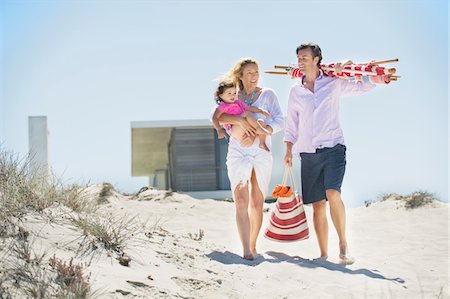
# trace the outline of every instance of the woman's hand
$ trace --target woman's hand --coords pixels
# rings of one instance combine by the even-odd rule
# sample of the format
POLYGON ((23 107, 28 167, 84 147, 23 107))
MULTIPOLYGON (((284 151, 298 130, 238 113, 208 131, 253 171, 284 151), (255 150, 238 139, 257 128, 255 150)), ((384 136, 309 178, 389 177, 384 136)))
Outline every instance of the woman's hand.
POLYGON ((240 145, 245 148, 247 148, 251 146, 252 144, 253 146, 254 141, 256 137, 257 136, 251 135, 253 136, 245 135, 240 142, 240 145))
POLYGON ((255 136, 255 133, 256 129, 252 127, 248 121, 244 118, 240 118, 238 125, 240 126, 247 136, 255 136))

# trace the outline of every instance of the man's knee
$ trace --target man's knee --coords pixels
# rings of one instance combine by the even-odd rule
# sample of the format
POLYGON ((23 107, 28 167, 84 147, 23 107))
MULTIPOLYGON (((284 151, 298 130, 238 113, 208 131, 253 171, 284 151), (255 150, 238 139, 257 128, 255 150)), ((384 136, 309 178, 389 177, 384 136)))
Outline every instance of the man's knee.
POLYGON ((326 195, 329 202, 330 200, 330 203, 337 201, 341 199, 340 194, 340 192, 336 190, 332 189, 327 189, 326 191, 326 195))
POLYGON ((324 198, 323 200, 313 203, 313 207, 314 215, 326 215, 326 201, 324 198))

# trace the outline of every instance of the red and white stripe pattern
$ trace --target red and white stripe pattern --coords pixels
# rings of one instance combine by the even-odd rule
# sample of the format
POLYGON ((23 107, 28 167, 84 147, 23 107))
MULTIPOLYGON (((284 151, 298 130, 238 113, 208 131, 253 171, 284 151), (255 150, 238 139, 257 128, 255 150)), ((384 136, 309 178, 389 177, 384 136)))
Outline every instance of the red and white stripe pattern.
MULTIPOLYGON (((378 84, 386 84, 390 82, 389 76, 396 71, 394 69, 390 69, 376 65, 359 65, 357 64, 347 65, 343 67, 343 71, 337 74, 334 68, 335 64, 322 64, 321 67, 322 71, 328 76, 342 78, 340 79, 354 80, 373 83, 378 84)), ((290 69, 291 78, 301 78, 304 74, 296 67, 290 69)))
POLYGON ((271 214, 269 224, 264 234, 266 238, 276 241, 281 241, 285 242, 303 240, 309 238, 309 228, 308 228, 306 216, 302 201, 299 195, 295 194, 290 197, 280 197, 278 198, 274 209, 271 214))

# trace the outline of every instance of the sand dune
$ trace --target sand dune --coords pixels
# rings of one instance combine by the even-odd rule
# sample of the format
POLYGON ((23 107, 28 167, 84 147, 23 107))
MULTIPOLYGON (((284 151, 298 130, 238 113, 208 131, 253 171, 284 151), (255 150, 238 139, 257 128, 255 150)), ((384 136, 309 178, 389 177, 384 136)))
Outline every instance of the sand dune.
MULTIPOLYGON (((124 196, 112 190, 104 198, 105 202, 95 214, 117 223, 126 218, 124 231, 127 235, 123 247, 115 251, 107 250, 87 237, 68 220, 75 213, 65 207, 53 206, 44 210, 44 215, 36 214, 26 216, 25 225, 33 237, 36 252, 46 251, 48 255, 68 260, 73 256, 77 262, 87 263, 85 271, 91 273, 90 282, 101 298, 448 298, 449 280, 448 230, 449 210, 448 204, 436 202, 426 207, 408 210, 395 201, 378 202, 366 207, 348 209, 348 235, 351 252, 357 259, 355 264, 345 267, 337 264, 337 238, 330 223, 330 259, 326 261, 312 261, 318 253, 311 217, 312 213, 311 207, 305 207, 312 234, 308 240, 285 244, 266 240, 261 234, 258 247, 261 256, 252 262, 241 259, 241 248, 235 225, 233 203, 210 200, 198 200, 185 195, 165 191, 147 190, 136 196, 124 196), (117 259, 120 254, 131 259, 128 266, 121 265, 117 259), (48 222, 48 215, 59 221, 48 222)), ((98 199, 101 186, 96 185, 85 192, 98 199)), ((265 212, 263 230, 266 225, 269 212, 265 212)), ((272 209, 274 204, 266 204, 266 208, 272 209)))

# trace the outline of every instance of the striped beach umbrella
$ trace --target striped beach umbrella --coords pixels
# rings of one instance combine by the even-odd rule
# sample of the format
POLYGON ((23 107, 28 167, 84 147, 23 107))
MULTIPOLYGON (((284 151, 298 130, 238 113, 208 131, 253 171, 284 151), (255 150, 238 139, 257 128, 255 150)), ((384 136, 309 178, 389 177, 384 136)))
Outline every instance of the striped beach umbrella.
MULTIPOLYGON (((365 64, 352 64, 344 66, 341 72, 338 73, 335 68, 335 64, 321 64, 321 69, 326 75, 343 79, 352 80, 375 83, 378 84, 386 84, 391 81, 395 81, 401 77, 395 74, 396 68, 388 68, 380 66, 380 64, 399 61, 396 58, 391 60, 376 61, 365 64)), ((288 66, 276 65, 275 69, 283 69, 283 71, 266 71, 266 73, 273 74, 289 75, 293 78, 301 78, 303 75, 297 66, 288 66)))

